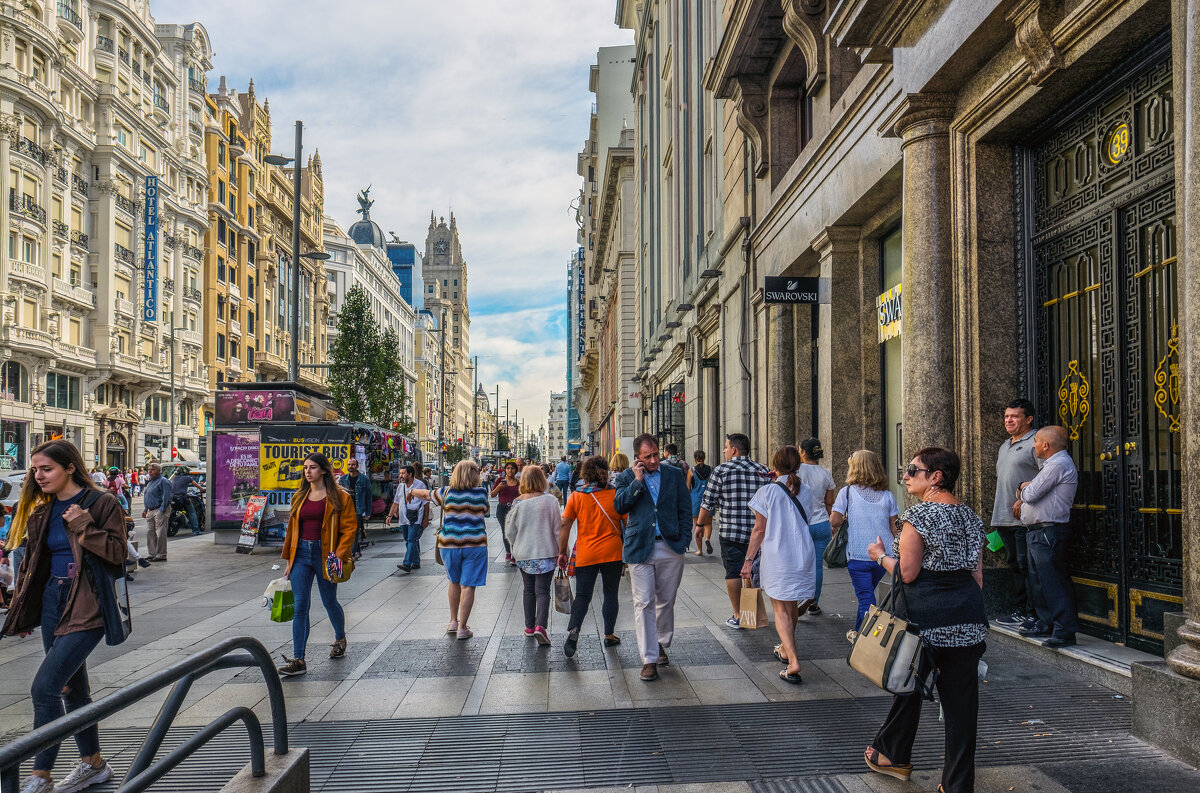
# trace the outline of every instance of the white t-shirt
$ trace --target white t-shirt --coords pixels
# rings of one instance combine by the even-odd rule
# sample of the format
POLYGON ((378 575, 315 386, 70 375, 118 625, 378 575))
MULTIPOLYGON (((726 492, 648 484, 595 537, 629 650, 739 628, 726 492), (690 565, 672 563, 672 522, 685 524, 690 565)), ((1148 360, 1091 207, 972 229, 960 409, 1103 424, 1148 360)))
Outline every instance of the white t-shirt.
POLYGON ((829 521, 829 515, 825 505, 825 497, 827 492, 836 488, 831 472, 818 464, 802 463, 797 471, 798 475, 811 492, 811 498, 806 504, 808 511, 810 525, 823 523, 829 521))
POLYGON ((424 490, 428 488, 422 480, 415 479, 410 486, 399 482, 396 487, 394 502, 399 507, 399 516, 402 521, 406 519, 406 509, 417 509, 417 524, 421 523, 428 500, 424 499, 414 498, 412 502, 407 502, 407 494, 410 489, 417 489, 424 490))
POLYGON ((849 485, 839 490, 832 510, 844 515, 850 527, 847 545, 847 558, 853 560, 870 561, 867 551, 868 546, 878 537, 882 538, 887 555, 893 555, 891 550, 894 537, 892 530, 893 520, 898 514, 898 509, 893 495, 890 490, 876 490, 859 485, 849 485))
MULTIPOLYGON (((773 599, 783 601, 802 601, 814 596, 817 559, 809 528, 786 491, 774 483, 762 486, 748 502, 749 508, 766 519, 766 528, 761 548, 760 577, 763 590, 773 599)), ((797 500, 806 505, 812 496, 802 482, 797 500)))

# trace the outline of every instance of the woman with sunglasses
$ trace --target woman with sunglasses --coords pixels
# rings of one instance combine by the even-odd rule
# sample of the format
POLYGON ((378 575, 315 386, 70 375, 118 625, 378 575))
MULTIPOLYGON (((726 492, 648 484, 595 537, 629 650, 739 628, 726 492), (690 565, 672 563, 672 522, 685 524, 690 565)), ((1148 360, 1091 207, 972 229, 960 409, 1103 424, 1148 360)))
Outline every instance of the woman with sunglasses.
POLYGON ((838 493, 830 513, 830 522, 833 532, 848 531, 846 550, 848 563, 847 567, 858 602, 858 607, 854 629, 847 634, 852 639, 871 605, 875 604, 875 590, 883 575, 882 568, 873 562, 867 552, 868 546, 878 537, 885 538, 888 549, 895 535, 893 530, 897 524, 898 510, 895 498, 888 488, 888 479, 878 454, 866 449, 856 451, 849 456, 846 484, 838 493))
POLYGON ((521 495, 518 464, 510 460, 505 464, 503 477, 499 478, 490 492, 498 498, 497 517, 500 527, 506 553, 506 563, 513 566, 514 562, 510 541, 505 533, 506 520, 516 498, 521 495))
MULTIPOLYGON (((986 533, 979 515, 952 495, 960 470, 960 458, 952 450, 934 447, 919 450, 906 471, 904 479, 908 492, 921 502, 906 510, 899 538, 886 543, 879 537, 867 547, 870 558, 886 574, 897 572, 904 588, 907 613, 900 615, 920 626, 920 633, 938 673, 936 683, 945 725, 944 762, 938 793, 969 793, 973 791, 978 709, 978 663, 986 648, 987 621, 982 594, 982 554, 986 533)), ((865 751, 866 764, 875 772, 906 781, 912 773, 911 752, 921 717, 921 692, 895 696, 892 708, 872 743, 865 751)))

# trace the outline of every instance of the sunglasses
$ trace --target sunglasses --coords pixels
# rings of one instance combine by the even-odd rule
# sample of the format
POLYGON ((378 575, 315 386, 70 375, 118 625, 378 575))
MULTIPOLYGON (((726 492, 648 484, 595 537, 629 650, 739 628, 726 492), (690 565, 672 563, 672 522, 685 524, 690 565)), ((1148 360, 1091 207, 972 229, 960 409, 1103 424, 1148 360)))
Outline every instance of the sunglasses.
POLYGON ((915 478, 918 473, 923 472, 927 473, 931 471, 931 469, 920 468, 910 463, 905 472, 908 478, 915 478))

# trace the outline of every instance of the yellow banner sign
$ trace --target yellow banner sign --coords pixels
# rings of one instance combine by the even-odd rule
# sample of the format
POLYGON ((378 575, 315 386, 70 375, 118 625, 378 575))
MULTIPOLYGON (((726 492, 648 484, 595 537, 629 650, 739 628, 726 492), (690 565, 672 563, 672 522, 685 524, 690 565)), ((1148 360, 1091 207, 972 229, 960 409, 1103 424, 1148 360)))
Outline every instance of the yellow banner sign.
POLYGON ((314 452, 322 453, 329 458, 336 478, 345 472, 346 463, 351 457, 351 444, 291 443, 261 443, 260 448, 260 460, 259 487, 263 490, 297 489, 303 478, 303 461, 306 456, 314 452))
POLYGON ((877 297, 878 333, 878 342, 882 343, 902 334, 902 284, 898 284, 877 297))

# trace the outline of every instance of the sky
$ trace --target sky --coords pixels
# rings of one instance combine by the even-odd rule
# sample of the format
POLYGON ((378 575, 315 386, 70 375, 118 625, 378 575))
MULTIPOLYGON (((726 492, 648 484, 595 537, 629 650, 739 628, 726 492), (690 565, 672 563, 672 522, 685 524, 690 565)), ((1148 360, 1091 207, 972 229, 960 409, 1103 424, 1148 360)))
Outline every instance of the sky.
POLYGON ((270 100, 274 152, 292 156, 294 120, 303 120, 306 158, 319 149, 325 178, 325 212, 346 228, 358 219, 356 193, 370 184, 373 221, 423 250, 431 211, 442 218, 454 213, 468 270, 471 354, 479 356, 479 380, 493 396, 499 382, 502 415, 505 402, 533 427, 547 423, 550 392, 566 388, 566 268, 578 233, 573 208, 581 184, 576 159, 587 137, 593 96, 588 89, 589 68, 599 47, 632 43, 632 33, 614 26, 615 0, 363 0, 151 0, 151 11, 158 23, 201 23, 210 35, 214 55, 208 90, 215 91, 223 74, 229 86, 243 92, 253 77, 257 97, 270 100))

